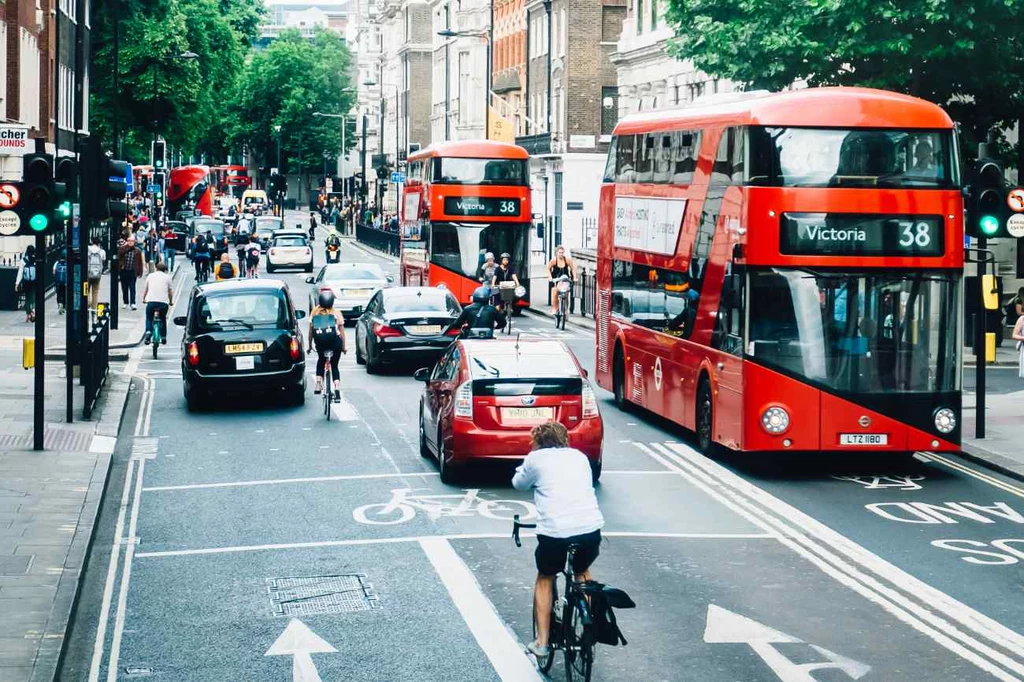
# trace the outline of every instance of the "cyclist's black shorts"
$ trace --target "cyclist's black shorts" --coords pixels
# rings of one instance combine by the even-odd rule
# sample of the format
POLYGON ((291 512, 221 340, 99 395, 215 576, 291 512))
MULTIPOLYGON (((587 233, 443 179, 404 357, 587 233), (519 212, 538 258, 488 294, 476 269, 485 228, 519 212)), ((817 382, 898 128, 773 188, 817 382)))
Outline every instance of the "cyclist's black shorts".
POLYGON ((574 572, 579 573, 586 571, 598 556, 601 537, 600 529, 590 533, 564 538, 556 538, 543 535, 537 535, 538 544, 535 553, 536 564, 539 574, 547 576, 553 576, 559 573, 564 569, 569 545, 574 544, 579 546, 574 558, 573 567, 574 572))

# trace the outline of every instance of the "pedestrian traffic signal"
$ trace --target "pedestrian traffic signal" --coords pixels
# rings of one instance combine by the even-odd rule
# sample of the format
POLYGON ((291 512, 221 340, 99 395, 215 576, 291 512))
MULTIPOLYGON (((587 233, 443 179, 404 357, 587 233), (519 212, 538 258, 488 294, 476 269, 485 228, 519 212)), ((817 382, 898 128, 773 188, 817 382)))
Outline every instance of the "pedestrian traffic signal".
POLYGON ((1010 236, 1006 229, 1010 211, 1007 205, 1007 192, 1002 164, 997 160, 983 155, 976 163, 969 191, 966 230, 968 236, 986 238, 998 238, 1010 236))

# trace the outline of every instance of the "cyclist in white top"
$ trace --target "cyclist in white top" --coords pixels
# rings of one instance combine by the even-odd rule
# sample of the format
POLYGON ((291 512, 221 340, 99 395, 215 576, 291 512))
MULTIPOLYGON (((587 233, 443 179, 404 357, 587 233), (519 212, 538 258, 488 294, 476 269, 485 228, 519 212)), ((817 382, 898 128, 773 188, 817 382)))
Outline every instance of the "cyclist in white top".
MULTIPOLYGON (((154 314, 158 308, 163 312, 163 320, 167 320, 167 313, 173 302, 173 288, 172 279, 167 272, 167 265, 161 261, 156 267, 156 271, 147 276, 142 300, 146 307, 146 322, 144 342, 150 344, 154 314)), ((162 344, 166 344, 166 326, 163 332, 162 344)))
POLYGON ((516 470, 512 483, 517 490, 533 490, 538 514, 535 560, 538 571, 534 592, 534 608, 537 638, 526 647, 539 659, 550 655, 549 638, 554 578, 565 566, 569 545, 579 546, 574 558, 573 569, 579 581, 591 580, 590 566, 598 555, 604 518, 599 508, 593 486, 591 465, 585 454, 569 446, 567 429, 560 423, 552 421, 534 427, 531 433, 533 450, 516 470))

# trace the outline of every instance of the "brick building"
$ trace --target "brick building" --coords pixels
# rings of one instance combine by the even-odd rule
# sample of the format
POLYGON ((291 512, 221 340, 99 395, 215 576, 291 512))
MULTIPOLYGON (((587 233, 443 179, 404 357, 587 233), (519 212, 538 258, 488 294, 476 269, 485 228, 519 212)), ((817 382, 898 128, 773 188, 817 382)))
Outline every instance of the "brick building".
POLYGON ((492 91, 495 96, 493 105, 499 114, 512 122, 516 137, 525 135, 527 131, 525 92, 526 88, 526 25, 526 0, 494 0, 494 41, 492 71, 492 91))
POLYGON ((572 248, 590 247, 587 227, 597 219, 599 192, 610 135, 617 119, 616 112, 605 107, 605 101, 617 92, 617 72, 611 61, 626 13, 625 0, 529 0, 526 6, 527 57, 524 99, 527 104, 527 133, 516 140, 530 151, 535 212, 542 213, 545 226, 541 247, 548 258, 560 243, 572 248))

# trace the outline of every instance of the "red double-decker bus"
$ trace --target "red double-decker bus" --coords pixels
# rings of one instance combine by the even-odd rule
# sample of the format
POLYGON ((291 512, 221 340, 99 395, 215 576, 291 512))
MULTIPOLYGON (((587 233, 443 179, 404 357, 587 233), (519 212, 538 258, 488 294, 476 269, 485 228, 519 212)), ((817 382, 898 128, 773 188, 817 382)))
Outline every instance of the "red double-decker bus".
POLYGON ((601 195, 598 254, 597 379, 621 404, 634 403, 695 431, 702 451, 720 445, 738 451, 959 451, 961 422, 960 365, 962 326, 960 301, 964 227, 954 123, 940 107, 908 96, 859 88, 825 88, 745 97, 668 112, 629 116, 616 125, 601 195))
POLYGON ((167 193, 168 216, 174 219, 180 211, 192 210, 208 216, 213 216, 213 195, 212 178, 210 168, 204 165, 188 165, 170 169, 167 193))
POLYGON ((245 190, 251 188, 252 180, 247 167, 242 165, 222 165, 212 167, 211 171, 215 181, 217 194, 229 196, 240 200, 245 190))
MULTIPOLYGON (((462 302, 469 301, 473 290, 480 284, 485 253, 492 252, 496 257, 509 252, 512 264, 523 282, 528 268, 531 209, 529 178, 529 155, 522 147, 487 140, 437 143, 409 156, 403 193, 402 216, 401 284, 406 285, 445 285, 462 302)), ((525 306, 529 302, 524 299, 518 305, 525 306)))

